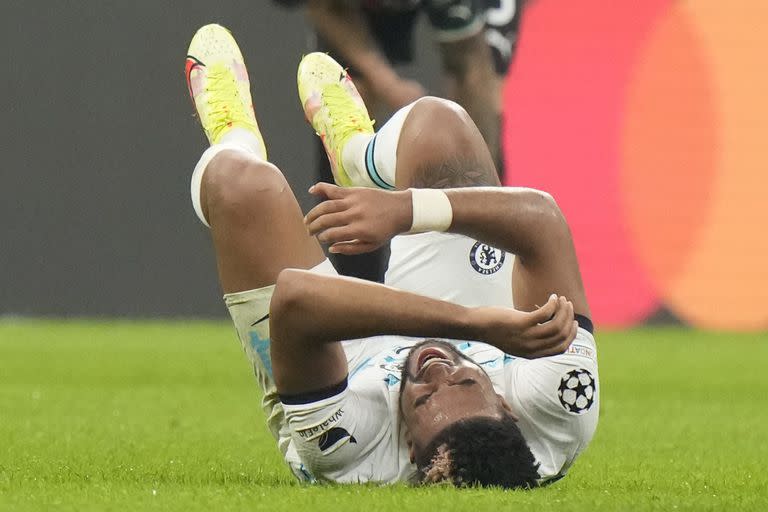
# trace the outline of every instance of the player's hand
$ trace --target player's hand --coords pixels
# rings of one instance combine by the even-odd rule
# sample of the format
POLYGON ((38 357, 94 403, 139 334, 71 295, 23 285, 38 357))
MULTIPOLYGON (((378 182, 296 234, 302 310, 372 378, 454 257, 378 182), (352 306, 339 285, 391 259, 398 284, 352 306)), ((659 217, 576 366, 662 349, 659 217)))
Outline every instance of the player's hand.
POLYGON ((410 229, 412 220, 412 200, 408 191, 387 191, 369 188, 344 188, 326 183, 318 183, 310 188, 308 192, 324 200, 306 215, 304 221, 309 233, 316 236, 320 242, 330 244, 329 251, 333 253, 352 255, 373 251, 387 242, 394 236, 410 229))
POLYGON ((485 308, 478 308, 473 311, 474 319, 482 326, 481 331, 485 333, 483 340, 511 355, 529 358, 544 357, 563 353, 576 337, 578 324, 574 319, 573 304, 564 297, 558 297, 553 294, 545 304, 532 312, 523 312, 508 308, 489 307, 485 308))

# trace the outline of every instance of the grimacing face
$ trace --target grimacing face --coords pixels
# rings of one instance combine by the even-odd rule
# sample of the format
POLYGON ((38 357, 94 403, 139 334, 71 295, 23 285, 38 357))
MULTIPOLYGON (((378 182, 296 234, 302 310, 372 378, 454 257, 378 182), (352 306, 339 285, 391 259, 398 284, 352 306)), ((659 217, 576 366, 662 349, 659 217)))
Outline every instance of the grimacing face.
POLYGON ((425 448, 437 434, 450 425, 460 420, 477 417, 501 418, 502 411, 512 412, 506 400, 495 392, 489 377, 481 367, 461 353, 451 344, 436 340, 425 340, 412 348, 403 367, 401 379, 400 408, 407 430, 406 434, 412 461, 416 450, 425 448))

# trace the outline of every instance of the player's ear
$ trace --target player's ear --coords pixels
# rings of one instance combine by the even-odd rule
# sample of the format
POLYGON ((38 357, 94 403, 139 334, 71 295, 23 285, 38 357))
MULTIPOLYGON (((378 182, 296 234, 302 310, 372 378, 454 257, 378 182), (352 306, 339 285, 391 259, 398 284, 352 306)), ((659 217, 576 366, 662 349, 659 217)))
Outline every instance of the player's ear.
POLYGON ((511 406, 503 396, 497 393, 497 397, 502 410, 509 414, 515 421, 519 420, 518 416, 515 414, 511 406))
POLYGON ((415 463, 415 451, 410 433, 407 429, 405 432, 405 438, 407 445, 409 453, 409 458, 411 463, 415 463))

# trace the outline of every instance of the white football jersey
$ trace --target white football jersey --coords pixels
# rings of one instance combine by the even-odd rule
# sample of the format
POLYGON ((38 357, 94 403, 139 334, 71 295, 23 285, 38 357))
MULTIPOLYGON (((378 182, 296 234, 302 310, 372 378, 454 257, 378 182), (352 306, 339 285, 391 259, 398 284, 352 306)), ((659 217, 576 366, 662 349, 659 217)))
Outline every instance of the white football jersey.
MULTIPOLYGON (((296 475, 303 480, 323 480, 347 483, 371 481, 385 483, 413 480, 417 469, 410 462, 398 405, 401 369, 411 347, 422 339, 396 336, 382 336, 343 342, 349 368, 346 387, 309 403, 283 403, 291 439, 281 438, 280 446, 288 445, 286 459, 296 475)), ((539 465, 541 483, 562 477, 591 439, 597 424, 599 404, 599 390, 595 340, 587 330, 579 329, 577 337, 566 354, 533 360, 512 357, 485 343, 449 341, 486 371, 498 392, 505 397, 519 418, 519 426, 539 465)), ((431 232, 422 234, 396 236, 391 243, 392 252, 385 283, 400 289, 467 306, 513 306, 511 284, 514 255, 461 235, 431 232)))
MULTIPOLYGON (((347 387, 334 396, 307 404, 283 404, 292 436, 288 461, 299 478, 350 483, 370 481, 384 483, 414 480, 417 469, 410 462, 398 405, 401 369, 410 348, 421 339, 386 336, 347 343, 362 343, 363 348, 351 362, 347 387)), ((566 354, 531 360, 512 357, 489 345, 477 342, 452 342, 459 350, 477 363, 486 371, 498 392, 506 398, 519 418, 518 424, 538 463, 541 482, 553 481, 563 476, 590 441, 597 425, 599 406, 599 389, 595 342, 590 332, 580 329, 577 337, 566 354)))

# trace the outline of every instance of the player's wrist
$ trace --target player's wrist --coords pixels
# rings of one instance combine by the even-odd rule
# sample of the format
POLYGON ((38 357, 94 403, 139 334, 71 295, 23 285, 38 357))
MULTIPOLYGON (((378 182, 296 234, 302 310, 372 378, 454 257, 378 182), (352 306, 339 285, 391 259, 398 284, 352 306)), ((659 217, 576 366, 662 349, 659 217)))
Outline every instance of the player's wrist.
POLYGON ((490 338, 489 334, 493 329, 492 321, 490 323, 490 315, 487 307, 471 307, 466 309, 465 316, 460 320, 465 330, 465 338, 481 341, 488 343, 490 338))
POLYGON ((420 233, 432 231, 441 232, 447 231, 450 227, 453 221, 453 209, 450 200, 444 191, 439 189, 423 189, 414 188, 409 189, 411 197, 411 224, 408 230, 409 233, 420 233))
POLYGON ((408 233, 411 227, 413 217, 411 189, 407 190, 391 192, 391 194, 397 199, 397 206, 391 210, 395 212, 395 228, 397 234, 408 233))

